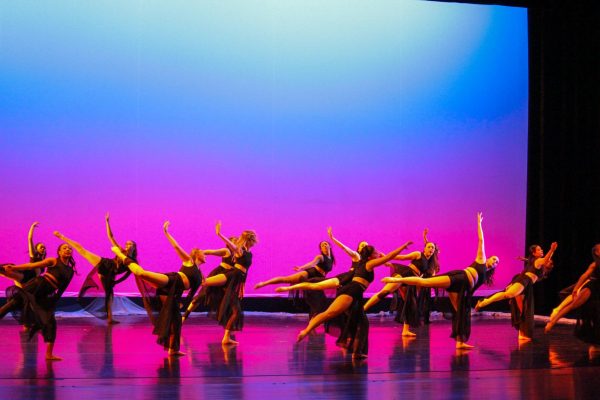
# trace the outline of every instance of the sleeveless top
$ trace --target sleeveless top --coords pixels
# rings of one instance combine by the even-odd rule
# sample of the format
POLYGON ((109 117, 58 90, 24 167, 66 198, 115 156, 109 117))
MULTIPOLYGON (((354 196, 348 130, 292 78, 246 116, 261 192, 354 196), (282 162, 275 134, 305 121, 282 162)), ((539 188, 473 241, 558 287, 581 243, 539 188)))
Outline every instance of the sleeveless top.
POLYGON ((332 270, 333 264, 333 259, 322 254, 321 254, 323 258, 323 261, 316 264, 316 265, 320 268, 326 273, 330 272, 332 270))
POLYGON ((178 272, 183 273, 187 278, 189 282, 190 286, 190 290, 194 292, 199 288, 202 282, 202 276, 200 271, 196 264, 192 266, 188 266, 182 265, 178 272))
POLYGON ((226 265, 233 266, 234 264, 234 260, 230 250, 230 254, 229 256, 225 256, 221 258, 221 263, 228 264, 226 265))
POLYGON ((423 252, 420 252, 421 256, 419 259, 413 260, 410 262, 422 273, 420 274, 425 274, 433 270, 433 255, 428 259, 424 256, 423 252))
POLYGON ((247 269, 251 266, 252 262, 252 253, 246 250, 243 250, 243 254, 239 257, 235 258, 234 256, 234 263, 242 266, 247 269))
POLYGON ((539 269, 534 266, 535 261, 531 264, 528 260, 527 262, 524 271, 524 272, 528 272, 533 274, 537 276, 539 278, 537 279, 542 278, 542 277, 544 273, 544 269, 543 267, 539 268, 539 269))
POLYGON ((62 294, 67 287, 71 281, 74 275, 74 271, 72 267, 65 264, 58 257, 57 260, 56 265, 47 269, 46 273, 54 277, 58 285, 58 289, 62 294))
POLYGON ((479 288, 485 281, 487 272, 487 267, 485 264, 481 264, 476 262, 474 262, 467 268, 473 268, 477 273, 477 280, 474 284, 473 288, 472 289, 473 292, 479 288))
POLYGON ((369 272, 366 268, 366 264, 368 260, 364 261, 360 260, 362 261, 357 262, 357 264, 354 271, 354 276, 357 277, 361 278, 366 280, 367 282, 372 283, 375 277, 374 270, 370 271, 369 272))

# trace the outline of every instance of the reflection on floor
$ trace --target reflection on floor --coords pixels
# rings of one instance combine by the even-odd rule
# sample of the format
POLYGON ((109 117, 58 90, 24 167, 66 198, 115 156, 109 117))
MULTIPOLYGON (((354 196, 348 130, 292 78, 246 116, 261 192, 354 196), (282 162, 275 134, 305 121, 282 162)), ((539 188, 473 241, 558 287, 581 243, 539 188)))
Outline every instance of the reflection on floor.
POLYGON ((474 320, 470 343, 477 347, 468 351, 455 351, 448 321, 435 321, 417 330, 417 339, 401 338, 401 327, 389 316, 370 316, 370 351, 368 359, 357 362, 335 345, 335 339, 318 331, 299 344, 295 343, 297 333, 306 324, 306 316, 283 314, 251 314, 246 316, 245 330, 237 334, 238 346, 221 347, 222 329, 204 315, 194 315, 184 326, 182 351, 187 354, 180 358, 168 358, 165 351, 156 344, 147 319, 140 316, 122 317, 119 325, 106 326, 105 322, 94 318, 65 318, 59 320, 56 353, 64 358, 62 362, 46 363, 43 358, 44 344, 39 336, 28 342, 18 326, 10 317, 0 321, 0 348, 3 360, 0 372, 0 398, 56 398, 61 400, 75 397, 132 399, 143 398, 179 399, 190 398, 237 398, 252 399, 286 395, 292 397, 377 399, 406 398, 476 398, 480 399, 525 397, 532 398, 585 398, 597 395, 594 383, 600 371, 600 355, 572 336, 572 327, 559 325, 551 335, 544 335, 542 325, 536 327, 535 341, 519 345, 516 332, 506 320, 474 320))

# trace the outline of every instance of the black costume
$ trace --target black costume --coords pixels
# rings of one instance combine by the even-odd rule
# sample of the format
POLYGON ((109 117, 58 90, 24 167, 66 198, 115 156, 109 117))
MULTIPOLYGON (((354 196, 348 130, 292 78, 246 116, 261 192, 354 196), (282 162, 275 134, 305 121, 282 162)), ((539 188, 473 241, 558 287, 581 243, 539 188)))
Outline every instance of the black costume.
POLYGON ((528 261, 523 271, 519 275, 514 276, 509 286, 515 283, 520 283, 524 288, 521 294, 523 296, 522 305, 522 309, 519 309, 516 298, 511 298, 509 301, 511 313, 511 320, 512 324, 518 331, 523 333, 526 337, 532 337, 534 326, 534 302, 533 279, 526 273, 534 274, 538 279, 542 278, 544 273, 543 268, 536 268, 534 265, 534 261, 528 261))
POLYGON ((575 329, 575 336, 583 341, 591 344, 600 345, 600 267, 596 261, 596 266, 593 272, 587 281, 581 286, 580 290, 586 288, 590 290, 590 296, 586 303, 581 306, 575 329))
POLYGON ((36 277, 25 284, 22 288, 17 286, 11 286, 6 289, 7 302, 0 310, 0 318, 4 317, 8 312, 12 312, 19 323, 30 328, 29 334, 30 338, 40 330, 46 343, 55 343, 57 328, 55 314, 56 305, 61 296, 73 278, 74 270, 72 265, 66 265, 57 257, 55 266, 48 268, 44 274, 36 277))
MULTIPOLYGON (((114 296, 114 287, 129 277, 131 272, 119 257, 113 259, 105 258, 101 258, 100 262, 89 272, 78 294, 78 300, 83 306, 83 298, 88 291, 97 292, 98 295, 104 294, 105 299, 103 311, 97 312, 93 309, 84 307, 84 309, 99 318, 103 319, 107 318, 108 308, 111 303, 114 296), (117 279, 118 274, 122 276, 117 279)), ((136 259, 131 261, 137 263, 136 259)))
MULTIPOLYGON (((396 322, 404 324, 405 323, 413 327, 419 327, 421 318, 429 309, 429 302, 431 297, 429 289, 425 288, 418 289, 414 286, 410 285, 406 287, 404 299, 398 296, 392 311, 396 311, 396 322)), ((432 276, 434 267, 434 259, 433 255, 427 259, 422 251, 420 258, 411 261, 411 263, 420 272, 420 276, 427 277, 432 276)), ((412 268, 398 264, 393 264, 393 269, 392 276, 413 277, 418 276, 412 268)), ((388 293, 380 293, 385 297, 388 293)))

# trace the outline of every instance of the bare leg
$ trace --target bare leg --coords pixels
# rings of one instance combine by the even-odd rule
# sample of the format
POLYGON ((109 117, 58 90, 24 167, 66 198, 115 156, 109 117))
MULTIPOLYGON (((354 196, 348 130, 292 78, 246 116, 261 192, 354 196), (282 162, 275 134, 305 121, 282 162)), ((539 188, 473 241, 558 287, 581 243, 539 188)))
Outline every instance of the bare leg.
POLYGON ((51 342, 47 343, 45 358, 46 360, 51 361, 60 361, 63 359, 53 354, 54 343, 49 343, 51 342))
POLYGON ((308 290, 321 291, 329 289, 336 289, 339 285, 339 279, 335 278, 331 278, 320 282, 314 283, 308 282, 304 282, 289 286, 276 288, 276 292, 283 292, 295 290, 308 290))
POLYGON ((302 281, 308 277, 308 272, 304 271, 301 271, 295 274, 287 276, 282 276, 276 277, 266 281, 260 282, 255 285, 254 289, 258 289, 268 285, 276 284, 281 283, 288 283, 293 284, 298 283, 302 281))
POLYGON ((522 284, 518 283, 514 283, 509 286, 505 291, 498 292, 489 297, 479 301, 478 302, 475 308, 478 310, 492 303, 502 300, 513 298, 519 295, 523 292, 524 288, 522 284))
POLYGON ((578 308, 587 302, 589 298, 591 293, 588 288, 583 288, 578 294, 574 301, 571 295, 567 297, 563 303, 558 307, 558 311, 552 316, 550 320, 546 325, 544 329, 545 333, 549 333, 556 323, 565 315, 571 311, 578 308), (568 304, 564 305, 565 301, 570 298, 571 300, 568 304))
POLYGON ((56 236, 67 243, 93 266, 95 267, 101 261, 101 257, 87 250, 79 243, 75 241, 70 239, 63 235, 57 232, 56 236))
POLYGON ((393 292, 397 290, 401 285, 401 283, 387 283, 382 290, 373 296, 365 303, 363 307, 365 311, 366 311, 388 295, 393 292))
POLYGON ((298 334, 297 341, 299 342, 314 329, 323 323, 339 315, 348 309, 351 305, 353 300, 351 296, 343 294, 336 298, 326 311, 317 315, 309 321, 309 323, 307 327, 298 334))
POLYGON ((203 281, 202 286, 207 286, 211 287, 216 286, 224 286, 227 282, 227 277, 223 274, 219 274, 211 277, 206 278, 204 282, 203 281))

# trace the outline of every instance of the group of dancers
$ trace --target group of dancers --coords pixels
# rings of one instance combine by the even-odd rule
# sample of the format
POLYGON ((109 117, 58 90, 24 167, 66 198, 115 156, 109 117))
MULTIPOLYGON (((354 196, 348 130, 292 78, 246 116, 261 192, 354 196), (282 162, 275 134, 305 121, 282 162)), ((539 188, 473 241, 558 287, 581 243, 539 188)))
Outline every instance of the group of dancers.
MULTIPOLYGON (((81 244, 57 231, 53 234, 62 241, 55 257, 46 257, 45 244, 32 242, 37 222, 31 225, 28 237, 30 262, 25 264, 0 264, 0 274, 13 280, 15 284, 6 289, 6 304, 0 308, 0 319, 11 312, 31 336, 40 331, 46 344, 46 360, 61 360, 53 351, 57 331, 55 315, 56 304, 76 273, 73 249, 93 266, 78 295, 81 299, 91 290, 103 290, 105 299, 103 316, 109 324, 119 323, 114 318, 112 306, 115 286, 133 274, 159 343, 168 351, 169 356, 180 356, 180 337, 183 323, 197 307, 202 305, 224 329, 222 345, 236 345, 234 333, 243 329, 242 298, 249 268, 252 264, 252 248, 258 241, 255 231, 247 230, 232 238, 222 234, 220 221, 216 226, 216 234, 225 243, 222 248, 184 250, 170 233, 168 220, 163 226, 164 234, 183 263, 177 272, 163 273, 150 271, 137 262, 137 244, 129 239, 123 247, 114 239, 108 213, 104 221, 114 258, 103 258, 85 248, 81 244), (221 263, 205 277, 198 266, 205 263, 207 255, 221 257, 221 263)), ((499 260, 497 256, 486 256, 481 213, 477 213, 478 244, 473 263, 463 269, 439 273, 438 247, 429 241, 425 229, 423 250, 402 254, 413 242, 407 242, 385 254, 363 240, 354 251, 333 236, 332 228, 328 229, 328 238, 351 258, 350 270, 332 277, 328 277, 336 261, 329 241, 319 243, 319 254, 304 265, 295 268, 297 272, 286 276, 278 276, 256 284, 255 289, 275 284, 286 284, 275 291, 302 294, 310 309, 308 325, 298 334, 297 341, 301 340, 323 323, 330 332, 337 325, 337 343, 356 358, 365 358, 368 353, 369 324, 366 311, 389 294, 397 293, 396 320, 403 324, 402 336, 415 337, 414 330, 427 315, 432 288, 444 290, 448 295, 452 309, 452 333, 457 349, 470 349, 472 294, 485 283, 490 285, 499 260), (382 290, 365 302, 362 297, 374 279, 374 269, 384 265, 391 267, 391 276, 383 279, 386 284, 382 290), (323 292, 329 289, 337 290, 335 298, 330 302, 323 292), (398 264, 397 261, 408 261, 408 265, 398 264)), ((477 302, 474 309, 479 310, 497 301, 508 299, 511 305, 512 324, 519 330, 519 340, 531 340, 533 331, 533 285, 553 268, 552 258, 558 243, 553 243, 546 255, 539 245, 531 245, 523 271, 516 275, 505 289, 477 302)), ((583 307, 577 326, 577 336, 590 343, 600 344, 600 291, 597 266, 600 261, 600 243, 592 249, 593 262, 577 282, 565 292, 565 299, 553 312, 544 331, 550 332, 558 320, 574 309, 583 307)))

